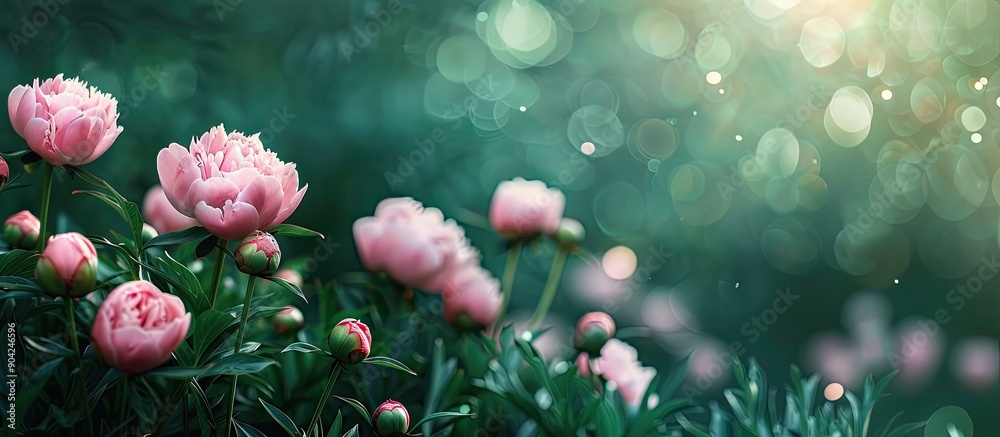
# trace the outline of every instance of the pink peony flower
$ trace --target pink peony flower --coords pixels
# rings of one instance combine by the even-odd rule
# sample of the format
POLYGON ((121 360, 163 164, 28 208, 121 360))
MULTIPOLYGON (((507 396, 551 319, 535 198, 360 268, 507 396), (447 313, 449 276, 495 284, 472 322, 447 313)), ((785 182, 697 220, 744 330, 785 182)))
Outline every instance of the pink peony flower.
POLYGON ((7 162, 0 156, 0 189, 4 186, 9 178, 9 168, 7 162))
POLYGON ((31 86, 19 85, 12 90, 8 97, 8 110, 11 123, 16 133, 26 140, 29 147, 51 165, 82 165, 96 160, 108 149, 123 130, 117 124, 118 115, 116 99, 91 87, 77 78, 63 80, 63 74, 40 83, 37 77, 31 86))
POLYGON ((407 287, 417 287, 429 292, 441 292, 446 281, 460 269, 467 265, 479 265, 479 253, 470 247, 462 229, 451 220, 445 221, 442 213, 436 208, 425 208, 418 202, 409 198, 389 198, 380 202, 376 208, 374 216, 358 219, 353 226, 354 236, 362 262, 369 271, 387 274, 395 281, 407 287))
POLYGON ((610 339, 601 350, 601 356, 593 360, 593 366, 592 371, 612 383, 615 388, 619 391, 627 405, 634 407, 640 405, 656 373, 655 369, 642 366, 638 359, 638 354, 636 349, 617 339, 610 339))
POLYGON ((294 212, 308 188, 308 184, 299 190, 298 174, 294 163, 284 163, 271 151, 265 150, 259 139, 259 133, 248 137, 238 132, 226 133, 223 124, 193 140, 187 150, 175 142, 158 153, 157 168, 161 184, 168 200, 182 214, 195 218, 208 230, 220 238, 227 240, 241 240, 255 230, 265 229, 283 222, 294 212))
POLYGON ((609 339, 613 337, 616 329, 615 324, 611 316, 603 312, 590 312, 581 317, 577 324, 574 334, 574 346, 576 349, 595 353, 600 351, 609 339))
POLYGON ((97 313, 91 333, 94 349, 106 363, 128 375, 141 374, 154 368, 166 361, 183 340, 189 328, 191 317, 178 297, 161 292, 153 283, 142 281, 129 281, 115 288, 106 298, 97 313))
POLYGON ((529 181, 519 178, 509 181, 501 182, 495 191, 490 208, 490 222, 493 228, 498 232, 509 238, 529 238, 539 234, 554 234, 559 228, 565 204, 565 197, 560 191, 546 187, 545 183, 540 181, 529 181))
POLYGON ((92 292, 96 284, 98 267, 98 256, 94 246, 84 235, 74 232, 51 236, 44 250, 39 257, 35 271, 35 277, 42 289, 52 296, 71 297, 81 297, 92 292))
POLYGON ((40 220, 27 210, 23 210, 10 216, 4 223, 4 237, 8 244, 13 248, 18 248, 24 250, 31 250, 35 248, 40 234, 40 220))
POLYGON ((502 305, 502 300, 499 290, 499 282, 486 271, 477 265, 468 265, 447 281, 444 287, 444 317, 448 322, 465 330, 479 330, 491 326, 496 320, 502 305))
POLYGON ((143 215, 146 221, 159 233, 165 233, 189 228, 198 225, 198 221, 179 212, 173 207, 167 198, 161 186, 157 185, 148 190, 143 201, 143 215))

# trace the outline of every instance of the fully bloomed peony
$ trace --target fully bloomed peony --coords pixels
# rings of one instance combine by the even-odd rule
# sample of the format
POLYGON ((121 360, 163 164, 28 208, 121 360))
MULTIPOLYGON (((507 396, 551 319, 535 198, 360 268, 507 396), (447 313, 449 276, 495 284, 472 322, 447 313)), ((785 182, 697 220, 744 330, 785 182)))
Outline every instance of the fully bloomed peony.
POLYGON ((354 236, 362 262, 371 272, 384 272, 397 282, 408 287, 417 287, 430 292, 442 292, 445 283, 460 269, 467 265, 478 265, 479 257, 478 252, 469 246, 463 230, 451 220, 445 221, 442 212, 435 208, 426 208, 411 198, 390 198, 380 202, 373 217, 365 217, 357 220, 353 225, 354 236))
POLYGON ((505 181, 499 184, 491 202, 489 219, 493 229, 510 239, 530 238, 539 234, 554 235, 559 229, 565 205, 565 197, 560 191, 548 188, 542 181, 528 181, 521 178, 516 178, 510 181, 505 181))
POLYGON ((157 185, 151 188, 146 194, 143 201, 143 215, 146 221, 159 233, 166 233, 192 227, 198 225, 197 220, 180 213, 173 207, 167 198, 162 187, 157 185))
POLYGON ((143 281, 129 281, 115 288, 105 299, 97 313, 91 333, 94 348, 100 357, 109 365, 128 375, 141 374, 154 368, 166 361, 183 340, 189 328, 191 317, 178 297, 161 292, 153 283, 143 281))
POLYGON ((122 127, 117 125, 118 114, 116 99, 75 78, 64 80, 61 74, 40 83, 37 77, 31 86, 19 85, 12 90, 8 97, 8 110, 11 123, 16 133, 25 139, 30 149, 52 165, 83 165, 95 160, 104 154, 122 131, 122 127))
POLYGON ((265 229, 281 223, 295 211, 309 184, 300 189, 295 163, 283 163, 275 153, 264 149, 257 133, 248 137, 238 132, 226 133, 222 124, 190 142, 188 150, 175 142, 158 154, 157 167, 161 184, 168 200, 182 214, 195 218, 208 230, 221 239, 240 240, 256 230, 265 229))

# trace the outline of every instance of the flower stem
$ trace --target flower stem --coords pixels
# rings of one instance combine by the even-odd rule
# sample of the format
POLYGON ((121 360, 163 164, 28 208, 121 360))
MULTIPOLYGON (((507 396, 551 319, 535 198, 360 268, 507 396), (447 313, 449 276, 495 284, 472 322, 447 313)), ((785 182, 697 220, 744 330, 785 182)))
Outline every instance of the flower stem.
POLYGON ((333 364, 333 368, 330 376, 327 382, 322 395, 306 430, 306 435, 311 435, 311 431, 317 424, 321 416, 323 410, 331 394, 342 367, 341 363, 338 361, 333 364))
POLYGON ((500 333, 503 323, 503 319, 509 306, 511 298, 513 285, 516 273, 518 263, 523 244, 519 241, 512 244, 508 251, 507 258, 501 283, 502 304, 493 328, 493 334, 495 338, 499 338, 500 333))
POLYGON ((531 319, 526 330, 533 331, 538 329, 541 325, 548 312, 555 297, 562 274, 568 257, 568 252, 560 247, 557 251, 541 298, 531 319))
MULTIPOLYGON (((238 331, 236 344, 234 350, 234 354, 238 354, 242 347, 244 337, 255 285, 257 278, 256 276, 249 276, 245 296, 244 303, 241 314, 241 320, 238 331)), ((238 378, 238 375, 233 375, 230 390, 230 404, 229 404, 226 435, 230 436, 233 426, 233 418, 238 378)))
POLYGON ((186 397, 188 382, 186 381, 181 381, 169 400, 161 416, 156 422, 156 428, 152 434, 153 437, 158 437, 160 436, 176 405, 180 401, 182 396, 186 397))
MULTIPOLYGON (((93 421, 90 412, 89 398, 86 388, 86 380, 84 377, 82 356, 80 351, 75 320, 75 313, 73 305, 73 299, 69 297, 64 297, 65 306, 69 324, 69 331, 71 343, 74 351, 78 370, 76 377, 77 381, 77 387, 81 392, 81 396, 88 427, 88 435, 93 436, 93 421)), ((51 169, 51 166, 47 168, 51 169)))
POLYGON ((48 221, 50 199, 51 197, 51 189, 53 174, 53 166, 46 163, 45 166, 45 173, 43 178, 42 199, 40 214, 40 226, 38 246, 37 246, 40 253, 45 247, 47 242, 46 233, 48 221))
POLYGON ((224 240, 220 240, 217 244, 221 247, 216 248, 217 251, 217 255, 214 268, 209 297, 210 308, 214 308, 215 303, 218 292, 220 286, 225 259, 225 249, 228 245, 228 241, 224 240))

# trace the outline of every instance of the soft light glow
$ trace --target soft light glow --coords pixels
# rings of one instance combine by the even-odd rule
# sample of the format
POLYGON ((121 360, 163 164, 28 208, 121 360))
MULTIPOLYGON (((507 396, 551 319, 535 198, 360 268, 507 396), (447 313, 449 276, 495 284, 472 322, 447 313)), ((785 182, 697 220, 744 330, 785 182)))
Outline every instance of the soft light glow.
POLYGON ((713 72, 709 72, 706 76, 706 79, 709 84, 716 85, 722 82, 722 74, 716 71, 711 71, 713 72))
POLYGON ((635 272, 637 265, 637 256, 630 248, 623 246, 616 246, 605 253, 602 258, 602 267, 606 275, 613 279, 620 280, 628 278, 635 272))
POLYGON ((979 91, 983 90, 984 86, 982 82, 975 82, 974 85, 974 89, 978 91, 979 91))
POLYGON ((719 94, 725 94, 725 90, 723 89, 719 89, 719 94))
POLYGON ((525 112, 526 110, 526 106, 520 106, 519 109, 521 112, 525 112))
POLYGON ((894 283, 897 284, 899 283, 899 280, 898 279, 894 279, 894 283))
POLYGON ((585 155, 589 155, 593 154, 596 150, 596 149, 595 145, 591 142, 587 141, 589 142, 584 142, 581 146, 581 150, 585 155))
POLYGON ((982 136, 980 133, 976 132, 971 135, 971 141, 976 144, 979 144, 982 140, 982 136))
POLYGON ((881 95, 882 99, 887 101, 891 99, 893 94, 892 95, 892 90, 886 89, 881 92, 881 95))
POLYGON ((984 86, 988 84, 988 79, 986 77, 982 77, 979 81, 984 86))
POLYGON ((743 139, 742 135, 736 135, 735 137, 736 141, 742 141, 743 139))

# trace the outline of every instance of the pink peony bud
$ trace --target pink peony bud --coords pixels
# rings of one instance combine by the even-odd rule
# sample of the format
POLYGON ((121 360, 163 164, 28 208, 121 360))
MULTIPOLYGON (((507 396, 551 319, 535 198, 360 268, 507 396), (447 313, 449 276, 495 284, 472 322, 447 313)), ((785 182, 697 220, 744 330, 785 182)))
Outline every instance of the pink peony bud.
POLYGON ((544 182, 538 181, 529 181, 519 178, 513 180, 500 183, 494 194, 490 208, 490 223, 495 230, 508 238, 530 238, 540 234, 554 235, 559 228, 565 204, 565 197, 560 191, 547 188, 544 182))
POLYGON ((167 233, 192 227, 198 225, 198 221, 179 212, 173 207, 167 198, 161 186, 157 185, 148 190, 143 201, 143 215, 146 221, 159 233, 167 233))
POLYGON ((117 125, 118 113, 116 99, 75 78, 64 80, 60 74, 41 83, 37 77, 31 86, 19 85, 12 90, 8 97, 8 108, 10 120, 16 133, 26 140, 29 147, 51 165, 82 165, 97 160, 111 145, 123 129, 117 125))
POLYGON ((336 325, 332 330, 328 338, 328 343, 332 356, 339 361, 348 364, 358 364, 370 355, 371 340, 372 341, 369 329, 365 324, 356 319, 345 319, 336 325))
POLYGON ((191 317, 178 297, 161 292, 153 283, 142 281, 129 281, 115 288, 106 298, 97 313, 91 333, 94 349, 106 363, 127 375, 141 374, 154 368, 166 361, 183 340, 189 328, 191 317))
POLYGON ((406 408, 399 402, 389 399, 381 404, 372 414, 372 424, 379 436, 388 437, 404 436, 408 432, 410 419, 406 408))
POLYGON ((238 132, 226 133, 224 126, 220 125, 192 141, 188 150, 175 142, 158 153, 157 169, 162 187, 169 202, 182 214, 195 218, 208 230, 221 239, 239 241, 256 230, 266 229, 285 221, 298 206, 308 187, 299 188, 298 175, 295 164, 282 162, 275 153, 264 149, 257 133, 248 137, 238 132))
POLYGON ((235 262, 240 271, 249 275, 258 276, 269 276, 274 274, 278 269, 281 257, 280 249, 273 235, 262 231, 258 231, 243 239, 235 252, 235 262))
POLYGON ((0 156, 0 188, 1 190, 9 178, 9 168, 7 162, 0 156))
POLYGON ((71 232, 50 237, 49 242, 40 256, 36 266, 35 274, 36 280, 39 284, 48 294, 58 297, 81 297, 93 291, 97 277, 98 259, 95 247, 87 238, 77 232, 71 232))
POLYGON ((601 349, 609 339, 613 337, 615 333, 615 324, 611 316, 603 312, 592 312, 584 315, 578 322, 574 336, 574 347, 579 350, 593 354, 599 354, 601 349))
POLYGON ((292 333, 296 332, 304 326, 304 316, 300 310, 292 306, 287 306, 280 312, 273 316, 273 324, 275 329, 279 334, 292 333))
POLYGON ((4 237, 6 241, 12 248, 16 248, 24 250, 31 250, 36 247, 40 232, 40 220, 26 209, 11 216, 5 221, 4 230, 4 237))
POLYGON ((447 321, 461 330, 468 331, 478 331, 490 326, 495 322, 502 305, 502 299, 499 293, 499 282, 483 269, 477 265, 464 268, 446 283, 444 290, 444 317, 447 321))
POLYGON ((421 288, 429 292, 441 292, 445 282, 457 271, 467 265, 479 265, 479 253, 469 245, 462 229, 451 220, 445 221, 443 215, 437 208, 425 208, 411 198, 390 198, 380 202, 373 217, 364 217, 355 222, 353 228, 356 243, 362 262, 369 271, 386 274, 402 286, 421 288))

